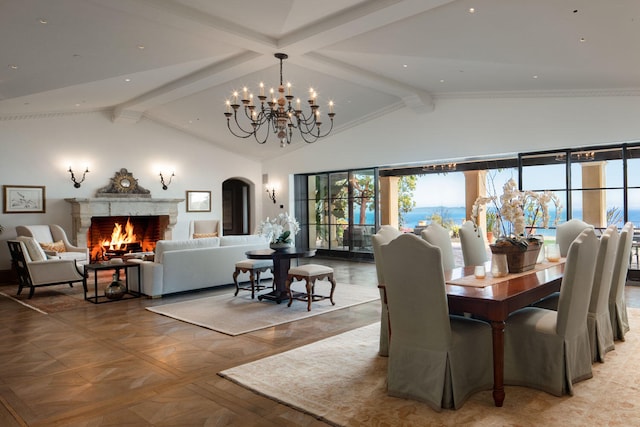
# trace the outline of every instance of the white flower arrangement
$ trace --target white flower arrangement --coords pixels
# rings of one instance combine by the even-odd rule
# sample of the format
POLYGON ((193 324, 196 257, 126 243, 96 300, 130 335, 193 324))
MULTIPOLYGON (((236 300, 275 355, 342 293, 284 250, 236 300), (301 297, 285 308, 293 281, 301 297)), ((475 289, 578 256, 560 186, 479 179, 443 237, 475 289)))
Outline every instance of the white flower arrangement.
POLYGON ((291 238, 297 234, 300 229, 298 221, 294 217, 290 217, 287 213, 281 213, 276 217, 270 220, 268 216, 266 220, 262 221, 258 229, 258 234, 268 237, 271 243, 291 243, 292 239, 291 238))
POLYGON ((496 196, 478 197, 474 203, 472 210, 471 220, 477 225, 477 219, 483 208, 487 203, 492 203, 495 208, 497 227, 502 238, 516 242, 526 241, 527 236, 525 233, 528 228, 529 234, 536 227, 548 228, 550 219, 548 205, 552 201, 557 209, 553 225, 557 225, 562 209, 562 205, 558 197, 551 191, 536 192, 518 190, 515 180, 511 179, 503 185, 503 193, 499 198, 496 196))

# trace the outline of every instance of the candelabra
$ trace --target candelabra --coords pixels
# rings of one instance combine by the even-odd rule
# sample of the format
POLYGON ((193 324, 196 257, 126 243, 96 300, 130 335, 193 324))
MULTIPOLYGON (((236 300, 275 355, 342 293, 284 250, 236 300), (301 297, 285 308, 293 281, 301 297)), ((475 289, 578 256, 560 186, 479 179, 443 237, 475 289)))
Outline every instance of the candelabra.
POLYGON ((263 144, 267 141, 271 131, 277 135, 281 148, 291 143, 294 129, 298 131, 304 141, 308 143, 312 143, 329 134, 333 127, 333 120, 335 116, 333 102, 329 102, 330 129, 325 132, 321 133, 321 113, 317 104, 317 94, 311 87, 308 100, 310 111, 306 114, 302 112, 300 97, 295 102, 295 108, 292 102, 294 98, 291 92, 291 84, 287 81, 286 88, 286 96, 282 72, 283 60, 289 57, 283 53, 278 53, 274 55, 280 62, 280 83, 277 96, 272 87, 269 98, 265 95, 264 83, 260 83, 258 99, 260 104, 257 108, 254 102, 254 96, 245 86, 241 99, 237 91, 233 93, 232 99, 226 101, 226 109, 224 114, 227 119, 228 128, 233 135, 240 138, 247 138, 253 136, 259 144, 263 144), (236 130, 232 129, 231 120, 232 116, 236 130), (238 112, 242 105, 242 111, 238 112))

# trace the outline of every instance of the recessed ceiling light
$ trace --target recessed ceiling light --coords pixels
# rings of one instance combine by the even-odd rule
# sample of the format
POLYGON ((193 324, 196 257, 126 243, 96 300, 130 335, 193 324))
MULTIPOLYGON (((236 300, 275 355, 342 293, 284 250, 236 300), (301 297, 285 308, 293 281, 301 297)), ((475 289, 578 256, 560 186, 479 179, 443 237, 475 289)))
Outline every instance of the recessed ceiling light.
POLYGON ((469 8, 469 13, 475 13, 475 8, 469 8))
POLYGON ((131 78, 125 78, 124 81, 127 82, 131 82, 131 78))
POLYGON ((39 23, 43 24, 47 24, 48 23, 47 19, 43 18, 40 18, 39 21, 39 23))
POLYGON ((446 80, 442 79, 441 78, 440 83, 444 83, 445 81, 446 80))
POLYGON ((76 103, 75 106, 76 107, 80 107, 81 104, 80 103, 76 103))
POLYGON ((532 77, 533 79, 537 79, 538 77, 538 75, 533 75, 532 77))
POLYGON ((12 64, 11 63, 8 67, 13 70, 17 70, 19 68, 18 65, 12 64))
POLYGON ((145 46, 141 44, 137 45, 137 48, 141 50, 144 50, 145 48, 145 46))
POLYGON ((581 37, 580 40, 580 42, 586 42, 586 39, 583 37, 581 37))
POLYGON ((408 65, 406 64, 401 65, 404 67, 402 68, 408 68, 408 65))

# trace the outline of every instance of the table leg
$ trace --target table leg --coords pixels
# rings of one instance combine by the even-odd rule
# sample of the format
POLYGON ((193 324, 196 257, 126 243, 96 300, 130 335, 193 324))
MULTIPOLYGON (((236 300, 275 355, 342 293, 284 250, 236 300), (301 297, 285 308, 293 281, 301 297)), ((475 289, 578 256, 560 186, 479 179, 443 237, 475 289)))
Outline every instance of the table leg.
POLYGON ((274 276, 275 290, 269 293, 263 294, 258 297, 259 300, 266 299, 274 301, 278 303, 289 299, 286 289, 286 281, 290 265, 290 258, 284 258, 274 257, 274 267, 273 274, 274 276))
POLYGON ((494 402, 496 407, 502 407, 505 398, 504 383, 504 337, 505 321, 491 321, 493 350, 493 367, 494 381, 493 394, 494 402))

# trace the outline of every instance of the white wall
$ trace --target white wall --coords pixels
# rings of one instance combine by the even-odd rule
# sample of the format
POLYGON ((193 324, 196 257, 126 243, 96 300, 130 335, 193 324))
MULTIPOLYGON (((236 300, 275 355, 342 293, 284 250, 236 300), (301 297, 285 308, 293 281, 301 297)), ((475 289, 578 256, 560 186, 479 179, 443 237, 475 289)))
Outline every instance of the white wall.
MULTIPOLYGON (((407 109, 403 109, 355 128, 350 129, 273 160, 263 163, 263 170, 269 177, 282 183, 281 199, 288 198, 287 190, 288 174, 426 162, 441 160, 457 160, 465 158, 551 149, 636 141, 640 140, 640 97, 636 96, 618 97, 559 97, 472 99, 437 99, 435 112, 418 115, 407 109)), ((339 122, 339 109, 336 118, 339 122)))
POLYGON ((6 229, 0 237, 0 270, 10 269, 10 258, 5 240, 15 237, 15 225, 59 223, 69 234, 71 230, 71 209, 65 198, 94 198, 96 190, 109 184, 111 177, 121 168, 127 168, 138 181, 139 185, 151 191, 151 198, 185 198, 187 190, 207 190, 212 192, 212 213, 186 213, 184 202, 179 205, 178 221, 173 232, 173 239, 187 239, 189 220, 222 217, 222 182, 227 179, 240 177, 253 183, 257 194, 252 195, 254 204, 250 210, 256 214, 251 230, 261 218, 264 198, 260 163, 217 148, 204 141, 144 119, 136 124, 113 123, 106 112, 75 114, 44 118, 30 118, 0 121, 0 185, 29 185, 46 186, 46 214, 0 214, 0 222, 6 229), (174 166, 176 175, 167 191, 162 190, 158 174, 158 165, 174 166), (67 170, 70 164, 81 174, 86 161, 90 164, 90 171, 80 189, 74 188, 67 170))

